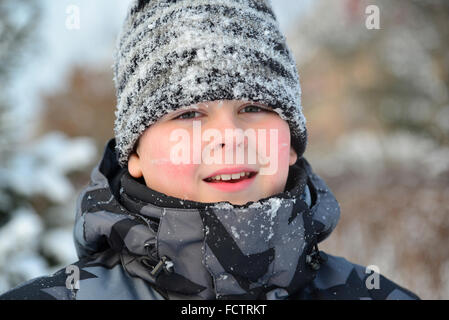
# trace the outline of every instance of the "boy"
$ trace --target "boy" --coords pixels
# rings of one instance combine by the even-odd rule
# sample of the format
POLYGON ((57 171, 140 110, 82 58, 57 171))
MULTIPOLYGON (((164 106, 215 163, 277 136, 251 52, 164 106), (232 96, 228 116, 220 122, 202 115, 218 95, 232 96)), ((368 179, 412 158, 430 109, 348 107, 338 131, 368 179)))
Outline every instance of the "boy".
POLYGON ((268 2, 257 0, 153 0, 133 2, 119 38, 114 70, 118 107, 115 125, 115 138, 108 143, 102 160, 92 173, 90 183, 79 197, 74 235, 79 261, 51 276, 31 280, 3 295, 3 299, 342 299, 418 299, 416 295, 378 274, 378 284, 371 287, 365 268, 318 250, 318 243, 328 237, 337 224, 340 213, 338 203, 324 182, 313 171, 303 156, 307 140, 305 121, 300 103, 300 84, 295 64, 268 2))

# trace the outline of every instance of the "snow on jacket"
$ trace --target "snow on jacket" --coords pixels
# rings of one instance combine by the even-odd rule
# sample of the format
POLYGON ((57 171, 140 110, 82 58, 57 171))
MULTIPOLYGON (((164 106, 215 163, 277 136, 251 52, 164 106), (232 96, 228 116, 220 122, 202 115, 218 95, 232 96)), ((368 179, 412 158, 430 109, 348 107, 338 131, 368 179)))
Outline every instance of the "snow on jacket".
POLYGON ((79 195, 74 230, 74 239, 79 261, 50 275, 30 280, 2 295, 0 299, 237 299, 419 299, 416 295, 381 275, 366 273, 366 268, 340 257, 329 255, 318 249, 318 243, 327 238, 336 226, 340 215, 338 202, 322 179, 314 173, 306 159, 302 157, 290 169, 286 190, 282 193, 242 205, 232 205, 228 202, 202 203, 174 198, 152 190, 145 185, 143 180, 131 178, 126 168, 119 167, 115 150, 115 140, 111 139, 107 145, 102 160, 92 171, 90 184, 79 195), (372 282, 375 276, 380 280, 377 284, 372 282))

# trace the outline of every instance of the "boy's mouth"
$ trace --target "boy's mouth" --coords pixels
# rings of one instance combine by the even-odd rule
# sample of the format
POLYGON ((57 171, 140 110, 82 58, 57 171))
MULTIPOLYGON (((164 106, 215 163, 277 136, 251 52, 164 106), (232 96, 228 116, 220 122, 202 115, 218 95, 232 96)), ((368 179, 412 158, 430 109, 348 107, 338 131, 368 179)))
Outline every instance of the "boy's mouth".
POLYGON ((242 173, 230 174, 223 174, 204 179, 205 182, 216 183, 236 183, 246 179, 250 179, 254 177, 257 173, 255 172, 240 172, 242 173))
POLYGON ((251 170, 226 170, 218 171, 212 175, 202 180, 209 185, 222 191, 229 192, 239 191, 244 189, 250 185, 254 179, 258 172, 251 170))

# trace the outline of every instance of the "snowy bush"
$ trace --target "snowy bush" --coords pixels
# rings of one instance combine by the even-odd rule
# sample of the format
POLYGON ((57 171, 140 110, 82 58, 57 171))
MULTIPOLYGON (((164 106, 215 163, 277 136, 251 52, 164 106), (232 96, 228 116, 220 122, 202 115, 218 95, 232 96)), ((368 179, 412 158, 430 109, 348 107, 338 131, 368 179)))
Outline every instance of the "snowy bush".
POLYGON ((88 138, 68 138, 60 132, 53 132, 45 135, 36 141, 32 141, 16 149, 15 153, 9 155, 8 160, 0 170, 0 205, 3 224, 0 224, 0 293, 5 291, 25 280, 52 273, 58 269, 77 260, 72 238, 72 225, 74 217, 74 208, 77 192, 67 174, 86 169, 93 162, 97 154, 94 142, 88 138), (37 213, 32 204, 35 198, 45 199, 48 204, 37 213))

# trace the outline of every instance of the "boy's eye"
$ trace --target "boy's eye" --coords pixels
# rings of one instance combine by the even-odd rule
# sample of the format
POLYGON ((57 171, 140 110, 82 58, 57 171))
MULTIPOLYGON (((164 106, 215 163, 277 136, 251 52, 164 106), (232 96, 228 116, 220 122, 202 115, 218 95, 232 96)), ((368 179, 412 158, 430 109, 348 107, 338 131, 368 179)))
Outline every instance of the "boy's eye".
POLYGON ((201 117, 201 113, 200 113, 196 111, 188 111, 174 118, 175 119, 191 119, 196 118, 196 115, 200 115, 201 117))
POLYGON ((265 111, 267 112, 269 111, 261 107, 254 105, 250 105, 243 108, 242 108, 241 112, 246 113, 250 112, 251 113, 255 112, 256 113, 261 111, 265 111))

